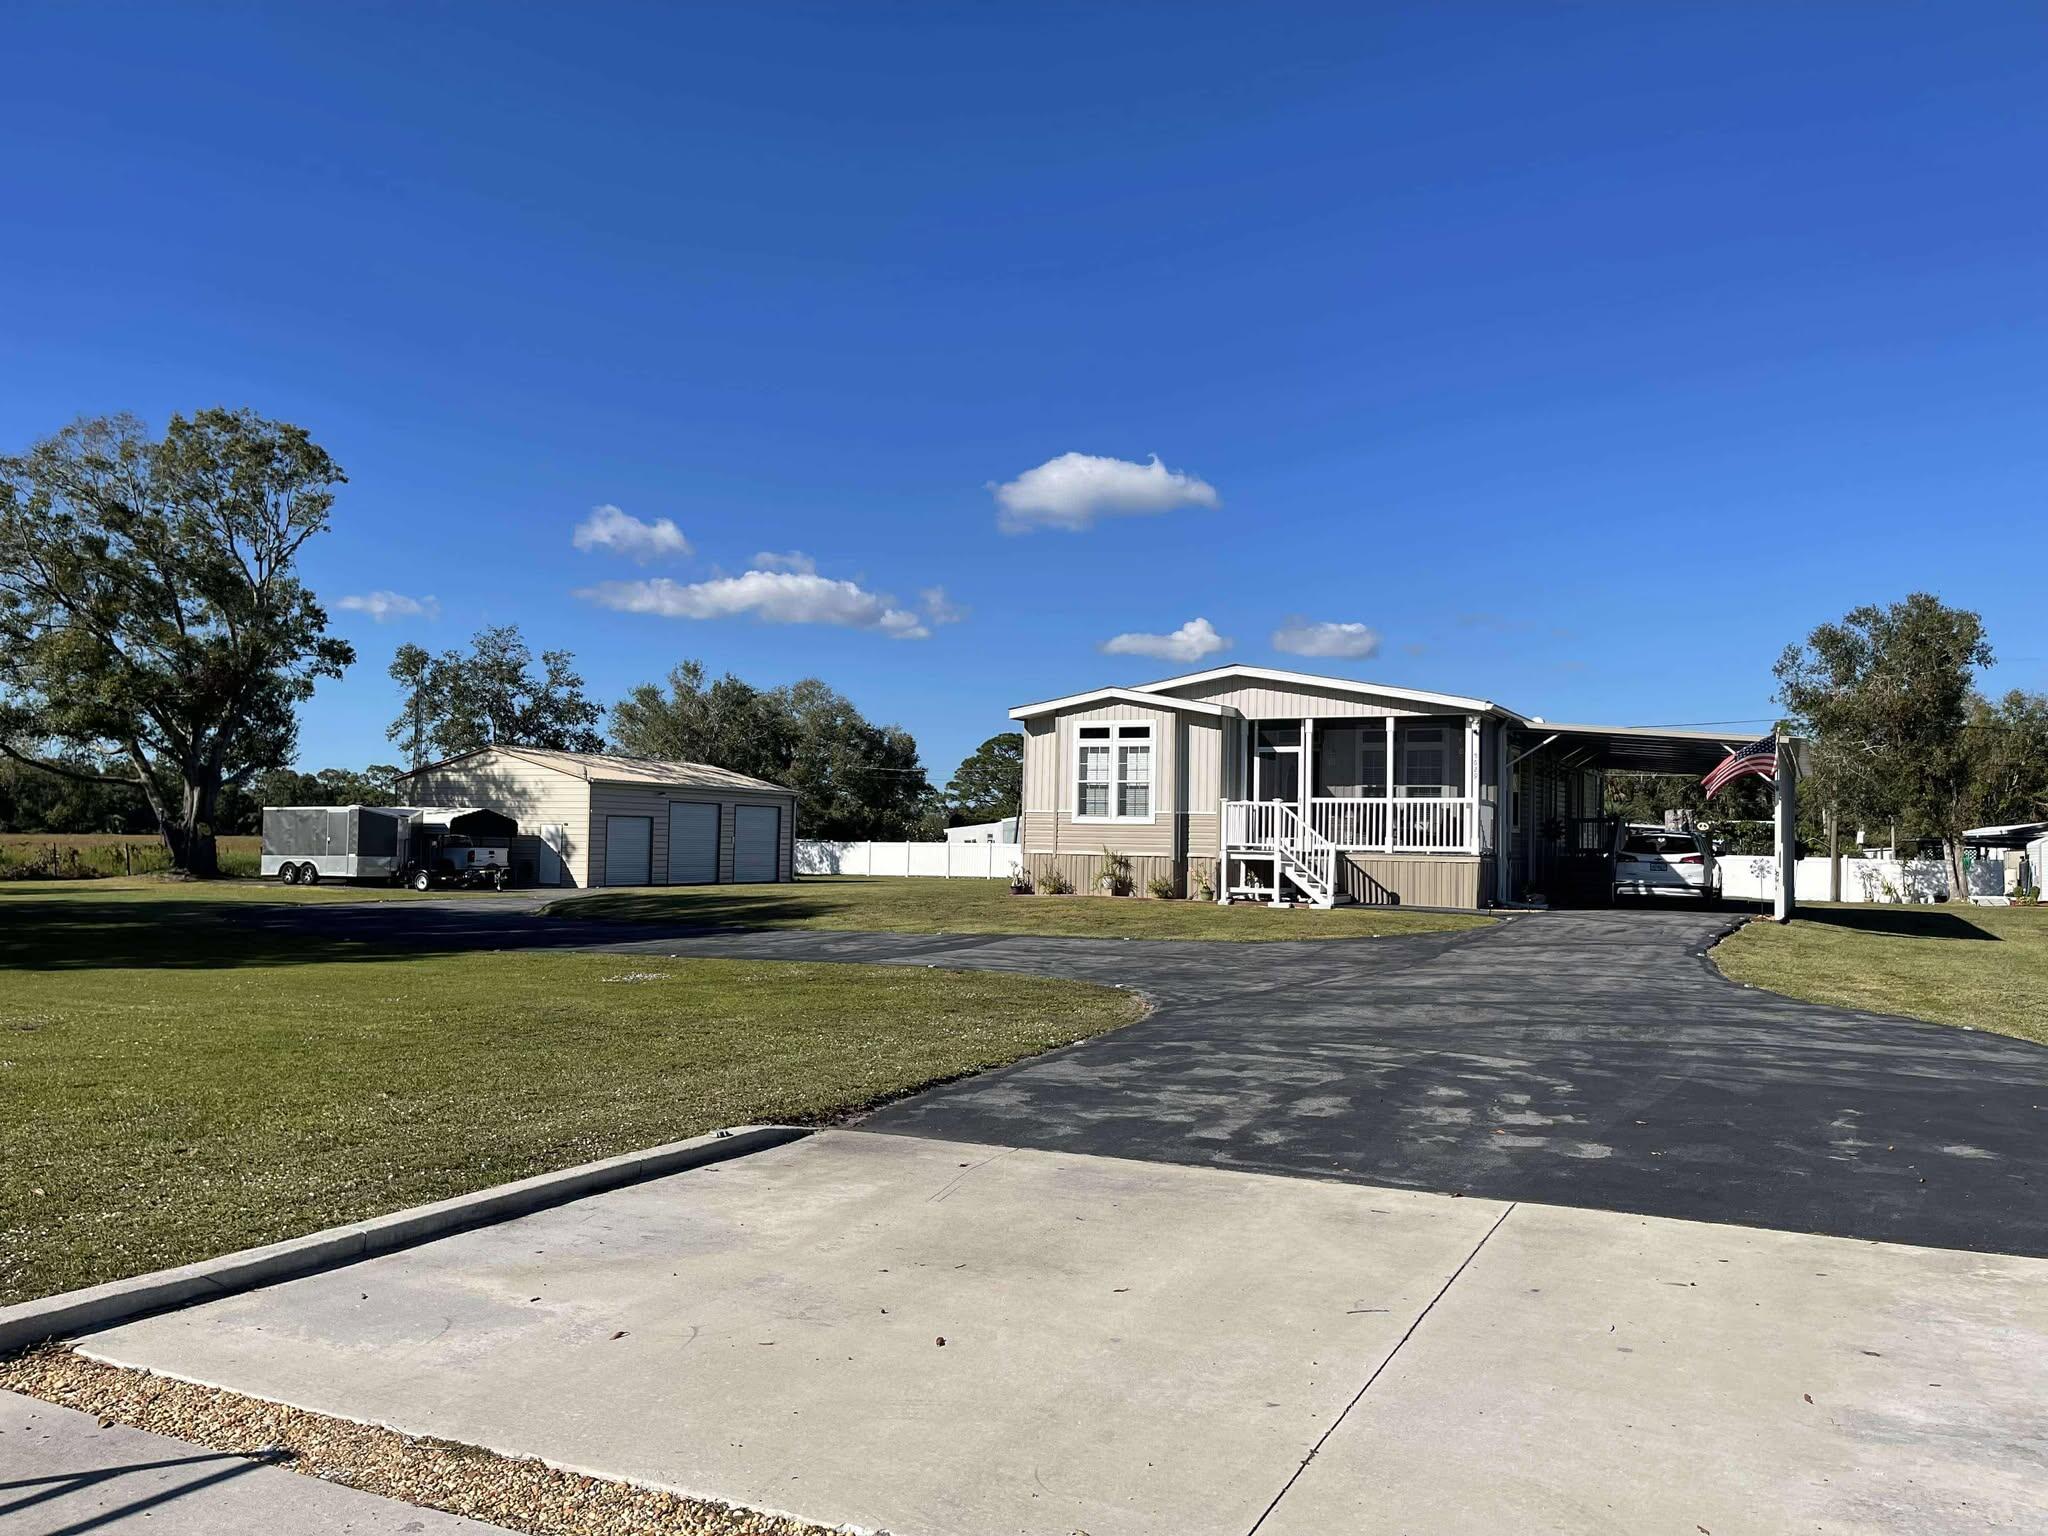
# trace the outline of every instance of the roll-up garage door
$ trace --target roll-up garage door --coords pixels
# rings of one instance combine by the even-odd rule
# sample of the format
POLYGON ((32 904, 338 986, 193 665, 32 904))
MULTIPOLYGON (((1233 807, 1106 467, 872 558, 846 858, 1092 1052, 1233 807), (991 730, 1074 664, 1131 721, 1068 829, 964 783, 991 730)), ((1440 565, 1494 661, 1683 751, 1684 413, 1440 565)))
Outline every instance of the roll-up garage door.
POLYGON ((716 803, 672 802, 669 807, 669 831, 667 881, 677 884, 713 883, 717 878, 719 807, 716 803))
POLYGON ((653 821, 651 817, 607 816, 606 821, 605 886, 632 886, 651 884, 651 853, 653 821))
POLYGON ((778 877, 780 834, 780 811, 778 807, 741 805, 735 811, 734 881, 739 882, 774 882, 778 877))

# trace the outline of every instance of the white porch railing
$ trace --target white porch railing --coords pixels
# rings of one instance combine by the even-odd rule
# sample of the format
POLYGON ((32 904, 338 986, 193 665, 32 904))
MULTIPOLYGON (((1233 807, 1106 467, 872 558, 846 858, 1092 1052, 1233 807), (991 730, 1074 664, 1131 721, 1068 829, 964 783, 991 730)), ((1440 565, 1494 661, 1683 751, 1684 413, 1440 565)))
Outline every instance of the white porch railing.
POLYGON ((1279 810, 1286 808, 1282 802, 1229 800, 1224 802, 1223 844, 1226 848, 1270 850, 1275 844, 1279 829, 1279 810))
MULTIPOLYGON (((1476 848, 1477 807, 1473 799, 1315 797, 1309 804, 1308 825, 1342 851, 1382 852, 1470 852, 1476 848)), ((1224 806, 1224 846, 1231 849, 1271 849, 1282 828, 1275 809, 1293 810, 1283 802, 1225 801, 1224 806)))

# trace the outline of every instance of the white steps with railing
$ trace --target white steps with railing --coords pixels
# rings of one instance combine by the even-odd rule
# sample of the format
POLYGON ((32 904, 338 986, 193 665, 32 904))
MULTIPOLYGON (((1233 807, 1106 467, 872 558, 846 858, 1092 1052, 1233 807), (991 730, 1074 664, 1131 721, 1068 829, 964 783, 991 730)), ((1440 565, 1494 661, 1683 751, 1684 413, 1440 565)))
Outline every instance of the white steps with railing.
MULTIPOLYGON (((1314 907, 1327 908, 1349 898, 1339 890, 1337 875, 1338 845, 1302 817, 1294 806, 1281 802, 1225 802, 1224 844, 1226 849, 1255 850, 1271 855, 1274 866, 1274 884, 1266 899, 1276 906, 1285 902, 1285 885, 1291 883, 1314 907)), ((1225 895, 1256 894, 1250 887, 1238 887, 1225 895)))

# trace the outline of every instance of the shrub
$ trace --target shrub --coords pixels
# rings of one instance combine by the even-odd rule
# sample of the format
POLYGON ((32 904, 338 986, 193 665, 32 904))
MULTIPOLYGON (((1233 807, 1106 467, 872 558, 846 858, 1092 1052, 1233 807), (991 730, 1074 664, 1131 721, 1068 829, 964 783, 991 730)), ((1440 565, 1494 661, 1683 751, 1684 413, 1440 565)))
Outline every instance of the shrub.
POLYGON ((1037 881, 1039 892, 1049 895, 1069 895, 1073 893, 1073 884, 1054 864, 1037 881))
POLYGON ((1163 875, 1153 878, 1148 884, 1148 889, 1151 896, 1157 899, 1164 900, 1176 899, 1178 893, 1175 883, 1171 877, 1163 875))
POLYGON ((1128 855, 1111 851, 1105 847, 1097 876, 1097 884, 1104 894, 1119 896, 1131 894, 1133 887, 1133 877, 1131 861, 1128 855))

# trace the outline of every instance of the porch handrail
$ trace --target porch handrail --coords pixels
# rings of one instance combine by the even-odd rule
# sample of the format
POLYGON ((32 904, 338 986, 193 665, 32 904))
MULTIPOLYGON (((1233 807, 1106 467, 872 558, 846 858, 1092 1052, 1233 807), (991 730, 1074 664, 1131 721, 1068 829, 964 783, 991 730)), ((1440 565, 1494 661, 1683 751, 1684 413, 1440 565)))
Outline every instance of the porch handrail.
POLYGON ((1273 801, 1276 811, 1276 833, 1274 847, 1277 859, 1288 865, 1312 888, 1312 895, 1326 905, 1335 894, 1336 844, 1321 833, 1290 804, 1273 801))
POLYGON ((1289 828, 1289 820, 1344 851, 1416 853, 1461 853, 1474 851, 1481 807, 1475 798, 1340 797, 1316 796, 1309 801, 1307 818, 1300 817, 1293 802, 1225 800, 1223 804, 1223 841, 1226 848, 1272 850, 1289 828))
POLYGON ((1373 797, 1316 797, 1310 800, 1310 818, 1317 831, 1330 838, 1340 848, 1352 851, 1410 852, 1471 852, 1479 807, 1472 797, 1441 798, 1373 797))

